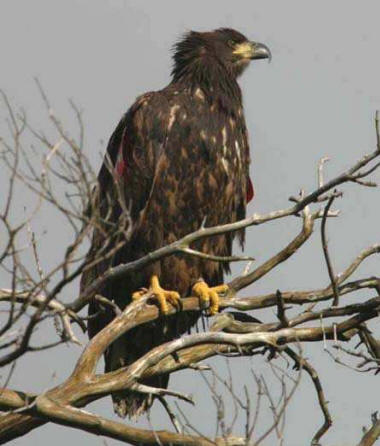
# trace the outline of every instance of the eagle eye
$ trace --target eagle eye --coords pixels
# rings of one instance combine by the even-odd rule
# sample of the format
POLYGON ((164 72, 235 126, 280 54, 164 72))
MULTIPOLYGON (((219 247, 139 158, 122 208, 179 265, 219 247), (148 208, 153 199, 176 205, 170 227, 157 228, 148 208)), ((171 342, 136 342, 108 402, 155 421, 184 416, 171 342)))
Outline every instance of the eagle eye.
POLYGON ((237 43, 237 41, 233 39, 229 39, 227 43, 228 45, 229 46, 233 48, 237 43))

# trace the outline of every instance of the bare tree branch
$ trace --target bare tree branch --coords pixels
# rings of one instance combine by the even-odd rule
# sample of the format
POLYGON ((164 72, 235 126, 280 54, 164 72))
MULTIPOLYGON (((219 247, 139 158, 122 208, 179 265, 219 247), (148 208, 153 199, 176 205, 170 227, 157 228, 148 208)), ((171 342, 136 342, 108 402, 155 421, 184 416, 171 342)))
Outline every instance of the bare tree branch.
POLYGON ((370 446, 374 445, 377 439, 380 438, 380 419, 377 419, 371 428, 365 434, 358 445, 359 446, 370 446))
MULTIPOLYGON (((378 340, 367 330, 366 321, 378 321, 380 309, 380 277, 364 277, 348 282, 365 259, 380 252, 380 244, 375 244, 365 249, 339 274, 334 273, 327 244, 326 229, 327 218, 338 216, 338 212, 330 209, 335 198, 340 197, 346 184, 376 187, 370 175, 380 168, 379 115, 375 117, 377 148, 337 176, 325 182, 323 167, 328 158, 322 158, 318 165, 318 188, 308 193, 302 190, 289 207, 262 214, 257 213, 238 222, 206 228, 204 222, 198 230, 135 261, 108 268, 76 296, 69 287, 83 272, 105 262, 109 266, 113 257, 130 239, 133 230, 130 209, 114 173, 115 167, 107 156, 104 162, 111 176, 116 198, 122 211, 117 225, 112 223, 110 202, 105 203, 106 212, 100 213, 99 190, 91 164, 83 153, 84 131, 81 111, 73 102, 69 103, 77 121, 77 138, 73 137, 55 113, 41 84, 36 80, 51 126, 48 138, 29 123, 23 110, 16 112, 5 94, 0 94, 8 119, 9 137, 0 139, 0 158, 9 175, 4 198, 0 205, 0 221, 3 239, 0 254, 0 265, 7 279, 0 290, 0 304, 6 313, 0 329, 0 366, 14 366, 16 360, 27 352, 53 348, 63 342, 79 344, 75 323, 85 330, 87 318, 79 313, 92 299, 100 303, 100 310, 110 309, 114 319, 83 347, 71 376, 59 385, 38 395, 8 389, 8 380, 0 391, 0 444, 10 441, 50 421, 132 444, 224 445, 247 444, 255 439, 260 410, 266 402, 271 408, 272 420, 253 444, 258 444, 266 438, 276 437, 281 445, 284 440, 285 410, 296 389, 299 377, 295 379, 275 362, 293 358, 298 369, 304 369, 312 379, 324 420, 311 442, 316 445, 332 423, 321 381, 312 365, 303 357, 302 350, 309 342, 321 342, 334 360, 363 373, 379 370, 380 350, 378 340), (110 281, 138 271, 150 264, 177 253, 215 262, 249 261, 249 266, 228 284, 229 291, 220 298, 220 308, 236 310, 218 315, 209 328, 157 346, 126 367, 106 373, 96 373, 99 361, 115 340, 137 327, 162 317, 157 307, 150 304, 150 292, 122 310, 112 301, 101 296, 101 288, 110 281), (192 373, 211 372, 214 380, 223 385, 233 402, 231 424, 227 423, 226 406, 213 386, 208 387, 214 399, 217 421, 215 438, 206 438, 179 408, 174 412, 166 402, 167 397, 198 403, 182 392, 147 385, 145 379, 189 368, 192 373), (239 298, 238 292, 261 279, 295 254, 310 238, 320 218, 322 242, 331 283, 321 289, 280 291, 278 284, 273 284, 273 291, 268 294, 239 298), (278 220, 287 225, 288 217, 301 218, 302 228, 281 250, 274 242, 267 259, 250 271, 253 258, 249 255, 221 257, 193 249, 195 241, 278 220), (92 414, 83 409, 88 403, 122 390, 148 394, 160 401, 173 423, 175 432, 139 429, 92 414), (281 391, 278 399, 263 377, 252 376, 257 388, 256 410, 246 386, 245 398, 236 394, 230 369, 228 379, 217 376, 210 367, 199 363, 208 358, 224 356, 232 360, 239 357, 262 357, 269 352, 266 364, 273 373, 281 391), (39 233, 34 222, 43 206, 49 206, 72 232, 72 242, 66 247, 57 265, 44 266, 39 233), (32 342, 36 330, 44 321, 51 322, 60 336, 37 346, 32 342), (15 193, 18 187, 33 198, 20 221, 13 220, 15 193), (264 323, 244 312, 272 306, 274 316, 264 323), (360 290, 367 296, 359 302, 338 307, 338 299, 360 290), (361 359, 357 368, 336 358, 326 347, 330 340, 347 361, 361 359), (101 235, 101 242, 85 257, 84 249, 94 230, 101 235), (356 336, 360 338, 366 351, 343 347, 336 341, 347 342, 356 336), (245 417, 244 436, 234 436, 235 422, 241 409, 245 417), (296 353, 289 347, 293 342, 300 346, 300 353, 296 353)), ((181 309, 169 305, 167 316, 202 310, 199 299, 191 296, 181 299, 181 309)), ((359 444, 372 444, 378 432, 377 421, 359 444)))

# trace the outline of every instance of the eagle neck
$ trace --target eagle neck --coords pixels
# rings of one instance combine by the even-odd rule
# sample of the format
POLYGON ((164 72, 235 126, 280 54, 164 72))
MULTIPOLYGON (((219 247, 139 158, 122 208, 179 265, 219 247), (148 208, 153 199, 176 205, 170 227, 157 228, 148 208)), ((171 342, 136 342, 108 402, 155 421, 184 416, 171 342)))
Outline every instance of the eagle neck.
POLYGON ((225 66, 218 61, 202 61, 198 60, 197 63, 189 64, 189 66, 185 66, 180 70, 174 72, 172 83, 178 85, 194 94, 200 91, 210 105, 215 105, 221 108, 229 114, 235 115, 241 107, 242 103, 242 96, 240 88, 235 75, 228 70, 225 66))
POLYGON ((200 98, 203 96, 205 100, 210 106, 214 105, 222 111, 230 115, 237 115, 242 106, 242 97, 241 90, 237 82, 235 77, 228 73, 228 71, 216 73, 214 69, 209 72, 198 73, 200 72, 198 71, 194 73, 190 72, 185 74, 178 79, 173 79, 172 83, 187 91, 196 97, 200 98))

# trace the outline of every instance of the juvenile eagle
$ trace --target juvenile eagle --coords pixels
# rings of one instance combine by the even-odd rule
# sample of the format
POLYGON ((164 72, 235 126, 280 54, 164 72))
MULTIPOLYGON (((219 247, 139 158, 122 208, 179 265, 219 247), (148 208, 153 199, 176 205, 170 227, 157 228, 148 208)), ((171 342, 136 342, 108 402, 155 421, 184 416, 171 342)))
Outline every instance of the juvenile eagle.
MULTIPOLYGON (((253 198, 253 188, 249 178, 250 157, 247 131, 243 113, 242 96, 237 79, 253 59, 270 58, 270 51, 265 45, 250 41, 236 30, 223 28, 210 32, 189 32, 174 47, 174 63, 171 83, 162 90, 143 94, 124 115, 110 138, 106 158, 98 176, 98 201, 101 214, 117 224, 124 211, 115 195, 115 178, 121 187, 126 205, 130 213, 132 232, 130 240, 109 259, 101 262, 83 274, 81 285, 83 289, 110 266, 133 261, 198 229, 205 221, 207 226, 221 225, 243 219, 246 213, 246 204, 253 198), (103 203, 111 203, 111 209, 103 203)), ((167 311, 167 301, 173 302, 191 293, 199 296, 209 308, 211 315, 218 311, 218 292, 225 290, 223 274, 229 270, 229 265, 185 255, 172 255, 128 276, 111 281, 99 293, 112 301, 122 309, 141 294, 137 290, 150 286, 163 314, 167 311)), ((187 331, 199 317, 198 313, 158 318, 156 322, 137 327, 113 343, 105 354, 105 370, 111 371, 131 363, 154 347, 187 331)), ((244 244, 244 230, 201 240, 193 245, 198 251, 218 256, 231 256, 234 235, 244 244)), ((151 401, 146 395, 124 391, 113 395, 115 411, 121 416, 137 415, 149 408, 151 401)), ((89 305, 89 336, 92 337, 113 318, 94 300, 89 305)), ((94 231, 91 255, 101 246, 104 235, 104 229, 94 231)), ((150 379, 146 384, 156 387, 167 387, 168 375, 150 379)))

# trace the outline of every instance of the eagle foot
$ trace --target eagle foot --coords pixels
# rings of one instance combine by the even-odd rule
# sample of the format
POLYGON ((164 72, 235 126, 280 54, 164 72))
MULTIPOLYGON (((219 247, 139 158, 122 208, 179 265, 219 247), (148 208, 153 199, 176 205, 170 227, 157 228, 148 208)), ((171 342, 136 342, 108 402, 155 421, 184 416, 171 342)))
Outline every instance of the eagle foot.
POLYGON ((150 280, 150 287, 148 290, 144 288, 132 294, 132 299, 136 300, 140 298, 148 293, 151 294, 154 300, 157 301, 161 314, 167 314, 169 310, 168 302, 177 308, 180 307, 180 300, 181 298, 178 292, 166 290, 161 287, 157 276, 153 275, 150 280))
POLYGON ((192 290, 195 295, 198 296, 202 304, 209 306, 209 314, 213 315, 219 312, 219 303, 220 299, 218 293, 224 293, 228 291, 228 286, 224 284, 217 286, 213 287, 209 287, 207 283, 201 280, 193 286, 192 290))

